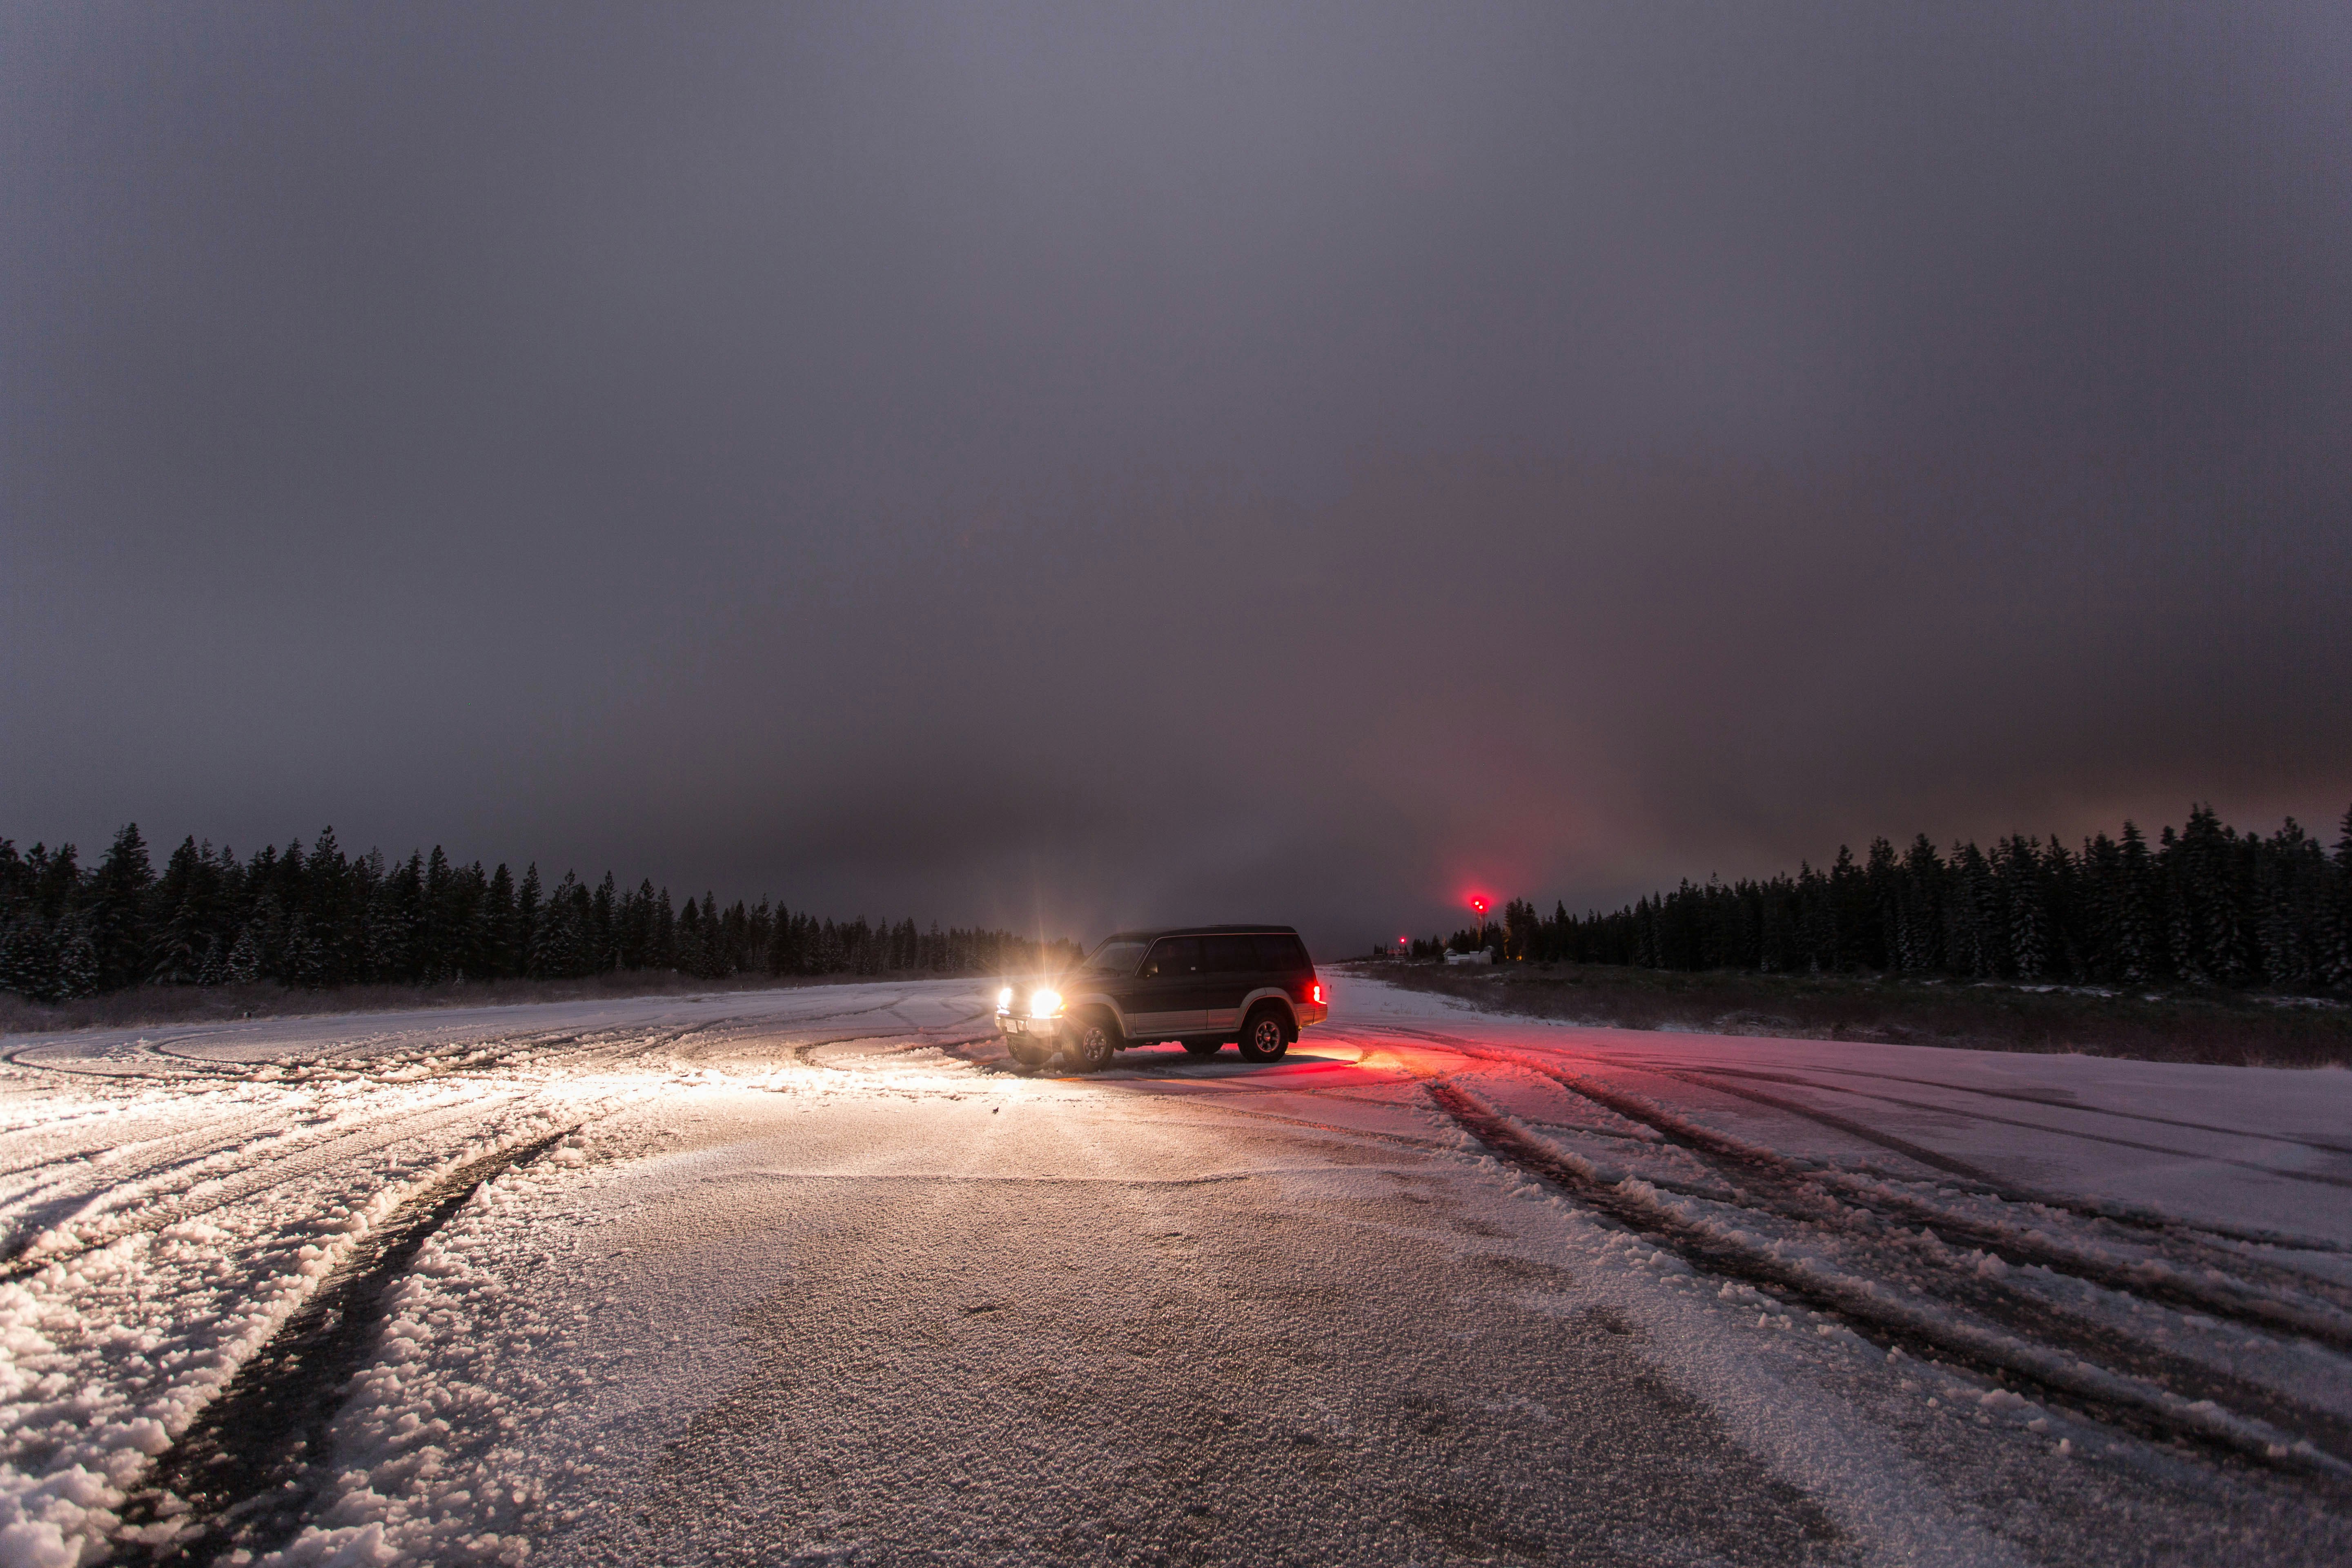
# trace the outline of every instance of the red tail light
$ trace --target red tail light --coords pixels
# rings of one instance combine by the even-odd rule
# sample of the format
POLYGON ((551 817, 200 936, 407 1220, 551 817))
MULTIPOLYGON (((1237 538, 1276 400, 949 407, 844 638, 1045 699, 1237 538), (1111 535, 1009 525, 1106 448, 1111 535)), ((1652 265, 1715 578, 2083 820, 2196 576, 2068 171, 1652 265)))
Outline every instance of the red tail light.
POLYGON ((1319 1005, 1324 1003, 1323 988, 1318 981, 1310 984, 1310 1000, 1313 1004, 1319 1005))

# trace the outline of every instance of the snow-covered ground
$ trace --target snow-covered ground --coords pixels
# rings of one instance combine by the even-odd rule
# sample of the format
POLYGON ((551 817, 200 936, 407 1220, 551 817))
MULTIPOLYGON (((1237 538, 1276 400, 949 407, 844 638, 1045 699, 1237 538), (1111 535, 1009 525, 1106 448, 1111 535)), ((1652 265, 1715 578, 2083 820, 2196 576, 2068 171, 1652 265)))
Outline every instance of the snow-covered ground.
POLYGON ((1274 1067, 1139 1049, 1095 1078, 1017 1072, 993 1046, 977 984, 900 983, 0 1040, 0 1564, 176 1560, 285 1563, 842 1562, 2343 1563, 2352 1549, 2352 1076, 1584 1028, 1499 1018, 1361 979, 1335 977, 1335 1016, 1274 1067))

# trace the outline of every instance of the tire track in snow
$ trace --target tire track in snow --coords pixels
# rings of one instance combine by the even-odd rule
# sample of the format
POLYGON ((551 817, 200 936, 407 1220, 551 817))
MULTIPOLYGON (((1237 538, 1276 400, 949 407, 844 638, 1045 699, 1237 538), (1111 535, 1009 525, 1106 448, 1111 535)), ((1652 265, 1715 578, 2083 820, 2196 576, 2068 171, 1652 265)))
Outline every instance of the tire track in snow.
POLYGON ((325 1479, 331 1458, 326 1436, 349 1384, 374 1349, 388 1297, 426 1240, 449 1220, 483 1183, 536 1158, 580 1130, 576 1124, 467 1162, 410 1199, 384 1224, 375 1228, 246 1363, 148 1472, 144 1484, 121 1510, 123 1532, 144 1530, 176 1516, 164 1510, 172 1500, 188 1505, 188 1521, 166 1546, 122 1539, 106 1562, 125 1568, 142 1563, 206 1565, 235 1551, 258 1554, 292 1540, 325 1479))
MULTIPOLYGON (((1911 1109, 1950 1115, 2057 1136, 2231 1166, 2278 1179, 2352 1189, 2352 1179, 2315 1172, 2293 1172, 2261 1163, 2210 1153, 2199 1153, 2082 1130, 2059 1127, 1893 1096, 1841 1089, 1842 1093, 1911 1109)), ((1885 1135, 1865 1132, 1861 1124, 1836 1118, 1835 1113, 1715 1081, 1710 1075, 1684 1068, 1664 1070, 1663 1075, 1765 1103, 1894 1147, 1885 1135)), ((1988 1183, 1990 1178, 1937 1154, 1927 1162, 1988 1183)))
MULTIPOLYGON (((2233 1321, 2249 1327, 2294 1333, 2352 1351, 2352 1321, 2320 1300, 2304 1304, 2221 1286, 2177 1271, 2109 1260, 2017 1226, 1995 1226, 1945 1206, 1843 1178, 1834 1184, 1843 1201, 1888 1217, 1889 1209, 1969 1239, 1976 1246, 2075 1277, 2110 1290, 2233 1321)), ((1591 1079, 1539 1065, 1535 1069, 1570 1090, 1717 1159, 1816 1186, 1827 1185, 1821 1177, 1788 1160, 1591 1079)), ((2180 1266, 2217 1268, 2217 1263, 2265 1275, 2272 1285, 2306 1298, 2324 1297, 2340 1309, 2352 1295, 2313 1276, 2212 1248, 2167 1224, 2134 1227, 2156 1230, 2164 1245, 2185 1254, 2180 1266)), ((1901 1141, 1797 1101, 1717 1082, 1706 1075, 1675 1071, 1662 1076, 1767 1105, 1898 1151, 1901 1141)), ((2095 1223, 2116 1223, 2116 1215, 2018 1190, 1983 1173, 1968 1173, 1983 1195, 2005 1204, 2060 1210, 2095 1223)))
MULTIPOLYGON (((1841 1184, 1846 1201, 1878 1211, 1895 1208, 1980 1247, 2074 1276, 2112 1290, 2274 1331, 2291 1332, 2352 1352, 2352 1320, 2315 1302, 2310 1306, 2224 1287, 2165 1269, 2107 1260, 2035 1232, 1982 1222, 1938 1205, 1841 1184)), ((2232 1267, 2268 1274, 2273 1285, 2307 1296, 2326 1296, 2340 1309, 2352 1293, 2310 1275, 2280 1268, 2263 1268, 2259 1260, 2224 1254, 2232 1267)), ((1686 1081, 1800 1114, 1806 1110, 1797 1102, 1720 1084, 1698 1074, 1677 1074, 1686 1081)), ((1826 1114, 1811 1118, 1834 1126, 1837 1122, 1826 1114)), ((1578 1084, 1567 1085, 1580 1093, 1589 1092, 1578 1084)))
MULTIPOLYGON (((19 1279, 62 1253, 47 1254, 29 1267, 16 1262, 36 1239, 60 1226, 101 1215, 129 1201, 152 1201, 159 1184, 176 1172, 200 1173, 244 1153, 259 1139, 290 1135, 265 1110, 254 1110, 192 1134, 168 1135, 108 1149, 62 1152, 45 1166, 37 1164, 26 1169, 58 1168, 55 1179, 31 1184, 9 1197, 7 1220, 20 1226, 0 1250, 0 1283, 19 1279), (129 1157, 109 1158, 145 1144, 144 1163, 129 1157)), ((181 1191, 203 1184, 201 1174, 181 1191)), ((78 1253, 102 1242, 72 1248, 78 1253)))
MULTIPOLYGON (((1440 1073, 1424 1073, 1423 1086, 1446 1114, 1496 1153, 1709 1271, 1774 1289, 1873 1328, 1880 1342, 1917 1354, 1904 1340, 1987 1374, 2021 1378, 2103 1413, 2111 1423, 2167 1438, 2182 1437, 2273 1467, 2352 1480, 2352 1420, 2129 1337, 2000 1280, 1936 1275, 1938 1305, 1959 1307, 2000 1326, 1997 1331, 1922 1311, 1869 1281, 1802 1260, 1792 1262, 1746 1232, 1727 1233, 1656 1198, 1654 1183, 1605 1181, 1590 1163, 1550 1149, 1440 1073), (2119 1372, 2069 1357, 2095 1357, 2119 1372), (2251 1424, 2233 1411, 2253 1412, 2251 1424)), ((1788 1174, 1810 1180, 1791 1161, 1537 1061, 1433 1032, 1398 1029, 1470 1059, 1535 1073, 1674 1139, 1677 1134, 1785 1190, 1788 1174)), ((1768 1203, 1761 1211, 1818 1227, 1822 1207, 1839 1208, 1825 1194, 1810 1194, 1811 1215, 1792 1215, 1768 1203)), ((1840 1239, 1871 1245, 1845 1231, 1840 1239)))
MULTIPOLYGON (((905 1029, 886 1029, 829 1037, 800 1044, 792 1047, 792 1054, 803 1066, 851 1074, 857 1070, 856 1064, 847 1065, 817 1059, 813 1053, 830 1046, 904 1038, 908 1032, 905 1029)), ((944 1042, 917 1041, 898 1049, 915 1049, 928 1047, 969 1044, 987 1037, 974 1037, 971 1039, 944 1042)), ((886 1051, 873 1054, 877 1056, 893 1054, 886 1051)), ((862 1009, 858 1011, 874 1011, 878 1009, 862 1009)))
MULTIPOLYGON (((2352 1155, 2352 1146, 2289 1134, 2225 1127, 2089 1104, 2014 1090, 2006 1090, 1843 1068, 1820 1069, 1845 1076, 1906 1084, 2038 1105, 2050 1110, 2139 1121, 2254 1141, 2285 1143, 2327 1152, 2352 1155)), ((1791 1074, 1717 1067, 1704 1069, 1725 1076, 1775 1082, 1836 1092, 1854 1092, 1840 1085, 1821 1083, 1791 1074)))
MULTIPOLYGON (((0 1272, 0 1283, 10 1282, 133 1235, 151 1233, 195 1218, 409 1140, 428 1135, 440 1123, 474 1118, 509 1106, 522 1096, 513 1093, 491 1101, 471 1100, 456 1104, 397 1110, 371 1118, 367 1125, 327 1135, 283 1152, 265 1169, 245 1173, 255 1179, 237 1184, 234 1177, 221 1178, 231 1188, 195 1205, 173 1205, 158 1209, 172 1194, 148 1195, 135 1222, 79 1239, 79 1245, 43 1251, 37 1258, 24 1258, 21 1254, 43 1231, 29 1229, 13 1244, 0 1272), (360 1137, 373 1140, 358 1148, 335 1147, 360 1137)), ((100 1195, 111 1198, 123 1189, 117 1186, 100 1195)), ((183 1193, 193 1193, 206 1184, 199 1181, 183 1193)))
MULTIPOLYGON (((2082 1219, 2149 1232, 2162 1232, 2173 1242, 2204 1247, 2213 1257, 2247 1262, 2242 1254, 2211 1248, 2196 1238, 2209 1237, 2249 1245, 2334 1255, 2352 1253, 2352 1246, 2321 1237, 2207 1219, 2193 1220, 2114 1200, 2089 1200, 2022 1188, 1981 1173, 1964 1176, 1956 1169, 1952 1173, 1977 1185, 1979 1194, 2015 1204, 2029 1204, 2063 1211, 2082 1219)), ((1747 1072, 1713 1066, 1697 1069, 1597 1054, 1592 1059, 1629 1071, 1693 1082, 1706 1075, 1759 1079, 1852 1094, 1856 1091, 1779 1075, 1747 1072)), ((1913 1146, 1864 1125, 1835 1118, 1835 1113, 1802 1103, 1765 1100, 1817 1123, 1849 1132, 1896 1152, 1907 1152, 1913 1146)), ((1952 1108, 1908 1101, 1889 1102, 1963 1116, 1973 1114, 1952 1108)), ((2202 1160, 2205 1156, 2150 1145, 2133 1145, 2183 1158, 2202 1160)), ((1558 1070, 1532 1058, 1525 1064, 1558 1080, 1558 1070)), ((2071 1137, 2065 1130, 2019 1121, 2014 1125, 2071 1137)), ((2021 1095, 2012 1097, 2061 1109, 2087 1110, 2021 1095)), ((1490 1059, 1521 1059, 1504 1053, 1485 1052, 1490 1059)), ((2275 1167, 2250 1167, 2266 1174, 2282 1174, 2275 1167)), ((1718 1092, 1738 1094, 1727 1085, 1710 1084, 1718 1092)), ((1463 1041, 1459 1047, 1479 1055, 1478 1049, 1463 1041)), ((2200 1129, 2251 1136, 2231 1130, 2200 1129)), ((2330 1146, 2314 1143, 2306 1146, 2325 1150, 2330 1146)), ((1938 1154, 1935 1159, 1948 1162, 1950 1157, 1938 1154)), ((1429 1034, 1431 1039, 1451 1038, 1429 1034)))
MULTIPOLYGON (((2045 1392, 2046 1403, 2072 1403, 2110 1424, 2164 1440, 2180 1439, 2320 1482, 2352 1496, 2352 1463, 2286 1431, 2237 1415, 2210 1399, 2181 1400, 2053 1349, 1915 1308, 1869 1281, 1775 1254, 1750 1237, 1727 1235, 1642 1193, 1638 1183, 1610 1184, 1515 1127, 1508 1119, 1445 1078, 1432 1078, 1423 1088, 1444 1111, 1493 1153, 1712 1274, 1762 1287, 1841 1319, 1875 1342, 1916 1358, 1947 1362, 2006 1384, 2013 1381, 2045 1392)), ((2352 1453, 2352 1426, 2329 1413, 2297 1410, 2352 1453)), ((2276 1406, 2282 1402, 2272 1396, 2253 1403, 2276 1406)))
POLYGON ((163 1072, 142 1069, 135 1053, 121 1058, 107 1057, 77 1058, 83 1066, 26 1058, 26 1052, 46 1048, 59 1048, 59 1042, 34 1042, 8 1051, 0 1060, 26 1070, 54 1073, 72 1077, 115 1080, 132 1079, 154 1079, 180 1083, 194 1081, 244 1081, 249 1074, 228 1067, 198 1072, 175 1068, 163 1072), (91 1065, 121 1059, 125 1065, 120 1068, 91 1065))
MULTIPOLYGON (((1836 1196, 1820 1175, 1788 1157, 1725 1134, 1635 1096, 1541 1061, 1447 1041, 1464 1055, 1536 1073, 1652 1131, 1711 1165, 1738 1167, 1737 1204, 1833 1235, 1847 1247, 1886 1254, 1886 1239, 1856 1234, 1843 1215, 1847 1208, 1862 1208, 1883 1217, 1890 1207, 1969 1239, 1986 1251, 2022 1260, 2132 1300, 2151 1300, 2280 1333, 2341 1346, 2352 1343, 2352 1326, 2322 1305, 2231 1292, 2178 1274, 2107 1261, 2052 1237, 2039 1240, 2023 1228, 1994 1228, 1943 1206, 1850 1182, 1839 1182, 1836 1196)), ((2320 1434, 2334 1455, 2352 1460, 2352 1421, 2238 1375, 2134 1338, 2001 1278, 1956 1277, 1947 1265, 1928 1272, 1938 1297, 2032 1340, 2072 1346, 2148 1383, 2253 1412, 2284 1429, 2320 1434)), ((1663 1075, 1691 1081, 1695 1074, 1663 1075)))
MULTIPOLYGON (((1428 1032, 1412 1033, 1469 1057, 1532 1071, 1714 1163, 1738 1165, 1750 1182, 1759 1175, 1812 1189, 1831 1211, 1859 1206, 1883 1217, 1923 1221, 2010 1259, 2021 1259, 2120 1294, 2352 1350, 2352 1292, 2314 1276, 2214 1247, 2161 1217, 2111 1214, 2107 1208, 2016 1188, 1989 1174, 1817 1107, 1715 1081, 1706 1074, 1643 1067, 1641 1070, 1779 1109, 1898 1152, 1974 1184, 1980 1194, 2006 1204, 2061 1211, 2096 1224, 2120 1224, 2147 1234, 2181 1255, 2175 1264, 2154 1267, 2106 1259, 2021 1226, 1996 1227, 1952 1209, 1847 1178, 1827 1180, 1801 1164, 1625 1091, 1548 1062, 1428 1032), (2230 1269, 2262 1275, 2269 1285, 2301 1300, 2263 1295, 2227 1277, 2230 1269), (2221 1284, 2181 1272, 2190 1268, 2224 1274, 2221 1284)), ((1800 1223, 1816 1222, 1822 1215, 1790 1214, 1800 1223)))

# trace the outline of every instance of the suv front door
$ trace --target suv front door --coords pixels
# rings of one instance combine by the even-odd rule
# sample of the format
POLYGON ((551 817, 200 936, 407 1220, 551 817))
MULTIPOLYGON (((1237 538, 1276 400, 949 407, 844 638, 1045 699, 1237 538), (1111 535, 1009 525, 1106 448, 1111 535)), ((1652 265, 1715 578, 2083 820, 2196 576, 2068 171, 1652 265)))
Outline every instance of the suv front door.
POLYGON ((1143 1042, 1174 1037, 1196 1030, 1202 1023, 1203 1004, 1199 992, 1204 978, 1202 938, 1194 936, 1161 938, 1153 944, 1136 978, 1126 989, 1129 1036, 1143 1042))

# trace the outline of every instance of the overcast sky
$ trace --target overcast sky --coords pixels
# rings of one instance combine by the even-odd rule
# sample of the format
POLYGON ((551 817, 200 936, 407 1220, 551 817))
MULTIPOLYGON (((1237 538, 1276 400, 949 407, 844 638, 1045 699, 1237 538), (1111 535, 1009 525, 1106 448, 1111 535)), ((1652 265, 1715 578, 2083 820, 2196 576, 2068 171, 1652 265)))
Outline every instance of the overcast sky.
POLYGON ((0 834, 99 848, 122 821, 252 847, 334 825, 346 847, 427 847, 852 912, 1096 932, 1112 923, 1217 917, 1296 921, 1322 951, 1452 924, 1466 890, 1609 903, 1661 882, 1779 869, 1874 836, 2079 833, 2211 800, 2231 822, 2336 826, 2352 773, 2352 7, 1886 5, 1846 6, 1169 6, 7 5, 0 22, 0 834))

